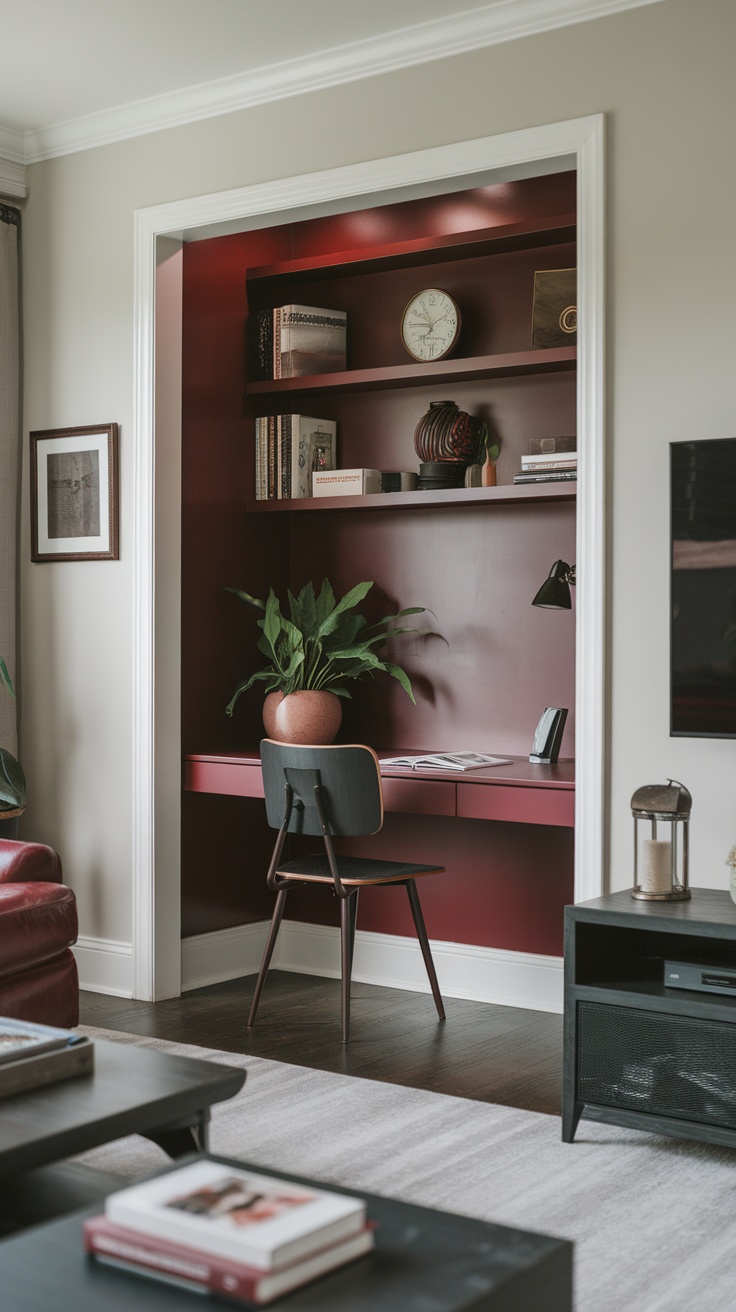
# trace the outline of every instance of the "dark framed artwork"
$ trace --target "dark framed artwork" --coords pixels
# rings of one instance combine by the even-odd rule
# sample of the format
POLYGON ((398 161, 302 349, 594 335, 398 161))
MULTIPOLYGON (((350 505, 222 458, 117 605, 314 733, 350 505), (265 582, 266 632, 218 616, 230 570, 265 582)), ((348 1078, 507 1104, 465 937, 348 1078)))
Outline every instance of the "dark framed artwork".
POLYGON ((36 431, 30 434, 32 560, 36 562, 84 560, 115 560, 119 558, 118 521, 118 424, 36 431))

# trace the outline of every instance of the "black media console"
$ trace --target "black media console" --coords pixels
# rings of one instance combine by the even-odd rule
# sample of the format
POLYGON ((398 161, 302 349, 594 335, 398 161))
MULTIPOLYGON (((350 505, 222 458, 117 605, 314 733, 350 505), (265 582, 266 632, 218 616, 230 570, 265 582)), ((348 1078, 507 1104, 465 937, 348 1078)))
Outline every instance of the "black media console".
POLYGON ((736 996, 665 985, 665 961, 691 960, 720 967, 729 962, 736 966, 736 907, 726 891, 694 888, 689 902, 635 902, 629 890, 565 908, 565 1035, 562 1140, 572 1142, 581 1117, 676 1136, 736 1147, 736 996))

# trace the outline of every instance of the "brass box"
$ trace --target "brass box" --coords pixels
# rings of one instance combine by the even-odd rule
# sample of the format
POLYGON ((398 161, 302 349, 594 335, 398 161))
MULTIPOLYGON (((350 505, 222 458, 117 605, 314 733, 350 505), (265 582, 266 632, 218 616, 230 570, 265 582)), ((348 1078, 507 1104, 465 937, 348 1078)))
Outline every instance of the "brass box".
POLYGON ((532 332, 532 349, 551 348, 577 345, 577 270, 573 268, 541 271, 535 272, 532 332))

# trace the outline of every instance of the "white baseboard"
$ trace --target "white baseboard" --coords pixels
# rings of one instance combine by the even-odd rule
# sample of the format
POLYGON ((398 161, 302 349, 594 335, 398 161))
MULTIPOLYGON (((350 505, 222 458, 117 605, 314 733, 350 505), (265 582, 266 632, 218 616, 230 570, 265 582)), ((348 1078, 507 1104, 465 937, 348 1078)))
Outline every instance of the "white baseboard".
MULTIPOLYGON (((431 946, 441 990, 444 996, 549 1012, 563 1012, 562 958, 432 940, 431 946)), ((182 941, 182 991, 188 990, 257 972, 267 931, 266 921, 189 938, 182 941)), ((429 992, 429 985, 419 947, 415 938, 357 931, 353 972, 354 980, 418 992, 429 992)), ((340 936, 338 928, 283 921, 272 962, 272 968, 335 978, 340 977, 340 936)))
POLYGON ((73 949, 78 968, 80 988, 94 992, 129 998, 133 996, 133 977, 132 944, 88 936, 80 936, 73 949))
POLYGON ((181 939, 181 988, 183 992, 251 974, 256 974, 259 968, 267 935, 268 921, 261 921, 181 939))

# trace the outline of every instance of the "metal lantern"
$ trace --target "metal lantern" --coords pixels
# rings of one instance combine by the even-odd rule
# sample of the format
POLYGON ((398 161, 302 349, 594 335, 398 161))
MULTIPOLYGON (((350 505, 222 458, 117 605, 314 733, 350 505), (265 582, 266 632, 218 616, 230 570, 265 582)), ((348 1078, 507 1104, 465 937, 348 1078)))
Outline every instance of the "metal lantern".
POLYGON ((643 900, 666 901, 690 899, 688 879, 689 823, 692 799, 688 790, 677 781, 668 779, 668 783, 645 786, 637 790, 630 801, 634 820, 634 885, 632 897, 643 900))

